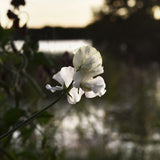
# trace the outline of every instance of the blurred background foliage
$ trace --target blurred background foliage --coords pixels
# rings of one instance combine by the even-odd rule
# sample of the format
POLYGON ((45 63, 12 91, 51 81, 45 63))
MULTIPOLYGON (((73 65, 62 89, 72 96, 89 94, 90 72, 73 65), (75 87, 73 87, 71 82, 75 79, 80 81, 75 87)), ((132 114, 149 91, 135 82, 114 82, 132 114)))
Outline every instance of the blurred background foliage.
POLYGON ((124 61, 129 61, 130 63, 143 64, 148 63, 148 61, 160 61, 159 53, 160 51, 159 44, 160 30, 159 32, 160 24, 158 11, 159 12, 160 1, 156 0, 105 0, 105 4, 100 10, 95 12, 95 22, 87 27, 90 32, 90 35, 96 44, 100 44, 106 47, 108 51, 113 53, 111 54, 116 56, 115 57, 124 61))
MULTIPOLYGON (((2 160, 19 160, 23 159, 44 160, 84 160, 126 160, 124 159, 133 160, 159 160, 160 156, 160 77, 159 54, 160 50, 159 46, 160 38, 160 22, 156 20, 152 12, 155 6, 158 7, 160 2, 156 0, 106 0, 104 5, 99 11, 95 12, 95 21, 84 29, 87 34, 85 38, 89 38, 93 41, 93 45, 102 53, 105 72, 103 76, 107 85, 107 93, 102 98, 88 99, 82 98, 81 102, 75 105, 69 105, 65 99, 54 106, 54 107, 40 115, 36 120, 20 129, 10 136, 4 139, 0 143, 0 156, 2 160)), ((9 10, 7 14, 13 24, 11 29, 5 29, 0 26, 0 136, 4 133, 39 110, 44 106, 55 99, 59 93, 53 94, 45 90, 45 84, 48 83, 54 84, 55 82, 51 79, 53 74, 57 72, 62 66, 67 66, 72 65, 72 54, 67 53, 54 55, 43 53, 38 50, 38 38, 33 39, 29 33, 26 24, 22 26, 19 25, 20 20, 15 10, 9 10), (18 50, 15 45, 14 40, 15 35, 23 38, 24 42, 22 48, 18 50)), ((19 6, 25 5, 25 1, 21 0, 12 0, 11 3, 18 12, 20 10, 19 6)), ((77 32, 77 38, 81 37, 77 32)), ((84 33, 82 29, 80 34, 84 33)))

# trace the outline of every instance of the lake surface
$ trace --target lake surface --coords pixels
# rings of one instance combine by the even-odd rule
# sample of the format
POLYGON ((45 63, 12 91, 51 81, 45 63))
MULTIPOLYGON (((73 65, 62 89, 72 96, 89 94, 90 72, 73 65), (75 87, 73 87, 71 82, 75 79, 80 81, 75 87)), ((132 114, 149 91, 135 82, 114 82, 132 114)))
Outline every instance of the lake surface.
MULTIPOLYGON (((72 52, 76 49, 82 46, 88 45, 92 45, 92 41, 90 40, 79 39, 77 40, 40 40, 38 43, 39 47, 39 51, 49 53, 53 53, 51 54, 58 53, 64 53, 65 51, 72 52)), ((23 41, 18 40, 14 42, 18 50, 23 46, 24 41, 23 41)))
MULTIPOLYGON (((70 113, 68 112, 69 104, 65 102, 58 103, 56 113, 54 110, 55 116, 55 121, 58 127, 54 136, 51 142, 56 139, 57 145, 61 148, 65 148, 72 156, 70 157, 83 156, 84 160, 94 148, 96 153, 105 156, 105 159, 120 160, 126 159, 131 160, 135 160, 139 159, 144 160, 151 160, 154 154, 154 160, 159 160, 160 154, 159 149, 160 151, 160 65, 155 62, 145 65, 140 66, 124 62, 112 57, 105 49, 103 52, 101 48, 102 57, 103 55, 104 74, 102 74, 107 86, 107 92, 103 97, 99 97, 92 99, 86 99, 84 96, 79 104, 72 105, 70 113)), ((92 45, 91 40, 59 40, 57 41, 39 41, 39 51, 50 53, 63 53, 66 51, 73 52, 75 49, 84 45, 92 45)), ((40 130, 50 130, 50 136, 53 137, 54 129, 54 123, 44 128, 39 127, 40 130)), ((17 47, 21 47, 24 41, 16 41, 15 43, 17 47)))

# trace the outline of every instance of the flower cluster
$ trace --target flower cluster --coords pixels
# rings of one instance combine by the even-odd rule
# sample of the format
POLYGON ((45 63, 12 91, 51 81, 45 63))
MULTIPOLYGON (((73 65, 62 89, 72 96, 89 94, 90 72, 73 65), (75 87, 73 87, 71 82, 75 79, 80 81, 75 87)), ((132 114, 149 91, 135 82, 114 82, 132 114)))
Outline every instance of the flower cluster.
POLYGON ((106 90, 105 88, 106 86, 104 80, 101 76, 96 76, 103 73, 104 72, 102 64, 102 58, 99 52, 94 48, 90 46, 86 46, 79 48, 75 53, 75 54, 73 58, 73 66, 75 67, 68 66, 70 67, 63 67, 59 72, 54 75, 53 74, 53 79, 60 83, 61 86, 57 86, 53 87, 49 84, 46 85, 46 89, 47 89, 54 93, 55 91, 62 90, 68 87, 73 82, 72 88, 71 88, 67 97, 69 103, 72 104, 79 102, 83 94, 88 98, 93 98, 97 96, 101 97, 101 96, 105 94, 106 90))

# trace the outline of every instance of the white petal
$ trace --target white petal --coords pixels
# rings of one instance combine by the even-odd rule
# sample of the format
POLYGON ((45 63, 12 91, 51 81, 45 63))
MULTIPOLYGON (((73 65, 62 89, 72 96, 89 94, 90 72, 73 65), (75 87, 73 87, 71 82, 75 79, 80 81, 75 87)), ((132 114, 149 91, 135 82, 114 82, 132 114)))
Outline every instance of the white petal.
POLYGON ((82 90, 74 87, 70 90, 69 94, 71 94, 67 96, 68 101, 70 104, 74 104, 80 101, 81 97, 84 93, 82 90))
POLYGON ((76 52, 73 58, 73 64, 77 71, 74 75, 73 80, 74 78, 75 83, 75 87, 79 87, 81 82, 87 81, 87 80, 100 74, 104 72, 102 65, 102 59, 100 53, 94 48, 90 46, 84 46, 80 48, 76 51, 76 52))
POLYGON ((106 91, 105 89, 106 85, 103 78, 101 76, 97 76, 99 77, 93 78, 91 79, 86 82, 81 84, 83 90, 87 89, 86 90, 85 94, 87 98, 92 98, 96 96, 100 96, 104 95, 106 91))
POLYGON ((73 58, 73 65, 76 69, 80 69, 79 68, 84 62, 84 56, 85 56, 83 51, 83 47, 82 47, 78 49, 75 54, 73 58))
POLYGON ((100 91, 102 92, 96 93, 92 91, 88 92, 85 92, 85 96, 88 98, 93 98, 97 96, 101 97, 102 96, 105 94, 106 90, 104 89, 102 90, 100 91))
POLYGON ((104 71, 103 67, 101 66, 98 67, 93 69, 88 72, 88 77, 91 78, 103 73, 104 71))
POLYGON ((91 69, 99 66, 102 65, 102 59, 100 53, 94 48, 90 46, 84 46, 80 48, 76 51, 76 52, 73 58, 73 65, 77 70, 80 69, 85 70, 83 71, 88 70, 90 70, 91 69))
POLYGON ((101 66, 97 68, 97 70, 84 73, 85 72, 81 71, 75 72, 75 73, 73 77, 74 83, 74 87, 78 88, 79 86, 80 88, 80 84, 84 82, 89 80, 90 79, 91 79, 95 76, 100 74, 104 72, 103 67, 101 66))
POLYGON ((58 82, 63 86, 64 85, 64 81, 63 77, 62 77, 60 72, 62 71, 57 72, 59 73, 54 74, 52 78, 58 82))
POLYGON ((75 72, 74 68, 69 66, 70 67, 65 67, 61 68, 61 69, 58 73, 53 76, 53 80, 54 79, 59 82, 62 86, 65 84, 67 88, 69 85, 70 85, 73 79, 74 72, 75 72))
POLYGON ((77 88, 81 87, 80 86, 81 81, 84 79, 84 75, 83 72, 79 71, 77 73, 76 71, 73 77, 74 82, 73 86, 77 88))
POLYGON ((88 98, 93 98, 97 96, 97 93, 95 93, 92 91, 88 92, 85 92, 85 96, 88 98))
POLYGON ((62 86, 57 86, 53 87, 49 84, 46 85, 46 89, 47 89, 54 93, 54 92, 58 90, 62 90, 63 89, 62 86))
POLYGON ((107 86, 106 85, 103 78, 101 76, 97 76, 99 77, 94 78, 87 82, 90 84, 91 84, 93 92, 98 93, 103 89, 107 86))

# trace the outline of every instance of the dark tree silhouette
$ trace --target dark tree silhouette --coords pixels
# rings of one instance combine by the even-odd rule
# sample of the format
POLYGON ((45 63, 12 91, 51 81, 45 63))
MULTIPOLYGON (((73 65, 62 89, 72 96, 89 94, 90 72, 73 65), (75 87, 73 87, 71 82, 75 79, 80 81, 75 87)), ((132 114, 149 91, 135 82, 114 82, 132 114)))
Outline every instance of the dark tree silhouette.
POLYGON ((153 19, 153 7, 160 5, 160 1, 156 0, 136 0, 138 1, 132 0, 106 0, 104 5, 99 12, 96 13, 95 16, 97 20, 92 24, 87 27, 90 32, 91 36, 94 40, 94 43, 103 45, 107 50, 107 51, 111 53, 117 57, 121 58, 124 60, 130 60, 130 61, 142 64, 149 61, 159 61, 160 59, 159 52, 160 54, 159 40, 160 42, 160 21, 153 19))

